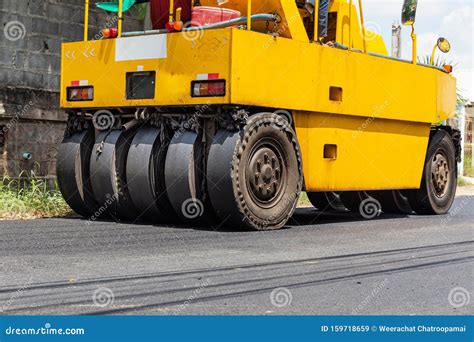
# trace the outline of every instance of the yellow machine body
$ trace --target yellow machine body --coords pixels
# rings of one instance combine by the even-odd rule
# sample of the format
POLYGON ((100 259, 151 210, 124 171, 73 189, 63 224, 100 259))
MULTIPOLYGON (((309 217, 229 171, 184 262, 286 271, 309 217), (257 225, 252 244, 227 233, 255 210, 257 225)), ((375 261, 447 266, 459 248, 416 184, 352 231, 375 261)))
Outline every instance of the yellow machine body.
MULTIPOLYGON (((453 77, 439 69, 388 58, 386 48, 381 37, 373 32, 366 32, 367 53, 362 52, 364 44, 356 9, 343 0, 335 0, 329 7, 334 19, 331 27, 335 40, 350 49, 333 48, 310 42, 294 0, 267 0, 253 3, 252 13, 278 12, 282 19, 277 38, 266 33, 265 24, 253 27, 256 31, 229 28, 190 32, 181 32, 62 44, 61 108, 92 110, 131 107, 164 107, 206 105, 238 105, 242 107, 255 106, 291 112, 302 153, 306 191, 321 191, 419 188, 427 148, 431 125, 444 121, 455 113, 456 82, 453 77), (126 73, 154 70, 156 76, 154 100, 131 100, 126 98, 126 73), (191 82, 206 74, 218 74, 218 79, 226 79, 226 95, 221 97, 191 97, 191 82), (94 87, 94 100, 85 102, 67 102, 67 88, 79 81, 94 87), (162 44, 161 58, 148 58, 146 48, 141 51, 146 44, 162 44)), ((246 1, 230 0, 225 6, 239 10, 246 15, 246 1)))

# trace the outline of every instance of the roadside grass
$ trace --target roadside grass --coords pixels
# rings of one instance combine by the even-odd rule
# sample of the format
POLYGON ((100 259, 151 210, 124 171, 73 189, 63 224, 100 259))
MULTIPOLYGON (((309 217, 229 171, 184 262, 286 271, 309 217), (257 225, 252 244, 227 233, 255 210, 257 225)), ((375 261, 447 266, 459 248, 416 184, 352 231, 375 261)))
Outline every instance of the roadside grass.
POLYGON ((298 207, 311 207, 312 205, 309 200, 306 192, 301 192, 297 206, 298 207))
POLYGON ((23 219, 46 218, 65 216, 71 214, 71 210, 64 200, 56 185, 51 189, 45 181, 37 176, 32 170, 30 173, 22 172, 17 180, 5 176, 0 182, 0 220, 23 219))
POLYGON ((464 161, 464 175, 468 177, 474 177, 474 170, 472 166, 472 157, 467 155, 466 154, 464 161))

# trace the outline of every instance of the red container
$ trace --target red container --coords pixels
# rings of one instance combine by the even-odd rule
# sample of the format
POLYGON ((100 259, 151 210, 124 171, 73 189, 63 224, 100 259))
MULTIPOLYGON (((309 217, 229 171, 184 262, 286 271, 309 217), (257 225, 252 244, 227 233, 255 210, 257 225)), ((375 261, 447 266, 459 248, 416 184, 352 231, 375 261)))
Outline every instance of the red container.
POLYGON ((223 8, 217 7, 199 6, 195 6, 192 11, 192 18, 191 20, 192 26, 202 26, 221 22, 229 20, 240 17, 241 13, 239 11, 223 8))

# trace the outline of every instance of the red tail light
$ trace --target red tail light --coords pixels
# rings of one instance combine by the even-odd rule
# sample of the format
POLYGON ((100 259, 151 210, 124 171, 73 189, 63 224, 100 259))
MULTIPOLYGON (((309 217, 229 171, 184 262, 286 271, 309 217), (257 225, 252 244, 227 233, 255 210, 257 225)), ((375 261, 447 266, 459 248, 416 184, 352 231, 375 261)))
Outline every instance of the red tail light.
POLYGON ((93 87, 89 86, 90 87, 71 87, 67 88, 67 100, 70 101, 92 101, 93 99, 94 94, 93 87))
POLYGON ((191 97, 212 97, 225 96, 226 92, 226 80, 208 80, 206 81, 193 81, 191 84, 191 97))

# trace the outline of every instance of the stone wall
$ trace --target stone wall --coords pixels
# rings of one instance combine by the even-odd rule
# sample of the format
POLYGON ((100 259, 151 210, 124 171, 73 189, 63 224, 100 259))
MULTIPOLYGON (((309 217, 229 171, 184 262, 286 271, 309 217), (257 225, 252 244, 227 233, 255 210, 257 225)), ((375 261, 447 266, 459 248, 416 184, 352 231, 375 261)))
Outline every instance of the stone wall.
MULTIPOLYGON (((0 19, 2 31, 0 31, 0 175, 7 174, 15 178, 23 170, 31 170, 36 164, 42 176, 54 176, 56 151, 64 131, 65 114, 59 108, 59 84, 61 60, 60 55, 62 42, 83 40, 84 0, 0 0, 0 19), (31 153, 31 160, 25 158, 27 152, 31 153)), ((95 0, 91 0, 89 22, 89 39, 97 39, 102 28, 116 24, 116 17, 94 7, 95 0)), ((124 22, 124 30, 143 30, 143 23, 136 8, 131 13, 127 13, 124 22)))

